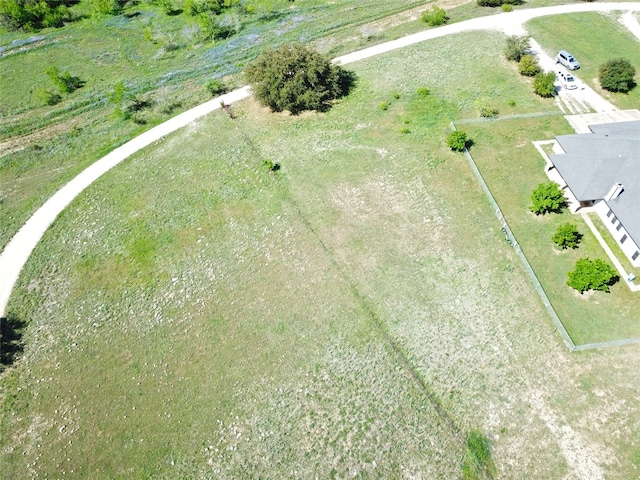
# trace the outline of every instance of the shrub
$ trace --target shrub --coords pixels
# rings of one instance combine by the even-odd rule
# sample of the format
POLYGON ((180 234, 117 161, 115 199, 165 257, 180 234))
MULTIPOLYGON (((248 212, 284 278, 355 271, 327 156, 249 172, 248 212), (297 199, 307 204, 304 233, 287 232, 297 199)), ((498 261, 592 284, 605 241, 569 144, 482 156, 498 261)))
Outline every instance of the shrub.
POLYGON ((495 7, 503 6, 501 5, 508 4, 513 5, 522 3, 522 0, 477 0, 477 4, 480 6, 495 7))
POLYGON ((524 35, 522 36, 511 36, 507 37, 506 42, 506 46, 504 52, 505 56, 507 60, 512 61, 519 62, 526 53, 529 48, 529 36, 524 35))
POLYGON ((389 102, 381 102, 380 101, 379 108, 384 111, 388 110, 389 106, 389 102))
POLYGON ((553 72, 543 73, 541 72, 536 75, 534 79, 533 88, 535 93, 540 96, 546 98, 553 97, 555 94, 555 75, 553 72))
POLYGON ((480 110, 480 117, 487 118, 494 118, 498 116, 500 111, 496 108, 492 107, 482 107, 480 110))
POLYGON ((469 140, 468 140, 465 132, 459 131, 452 131, 447 138, 447 145, 451 150, 460 152, 464 150, 468 144, 469 140))
POLYGON ((577 230, 577 225, 569 223, 564 223, 566 224, 560 225, 552 237, 552 241, 556 244, 563 249, 570 248, 574 249, 577 248, 582 236, 577 230))
POLYGON ((235 26, 219 20, 216 14, 209 12, 205 12, 197 15, 196 18, 197 23, 200 30, 200 37, 202 41, 217 40, 224 40, 236 34, 237 30, 235 26))
POLYGON ((465 453, 461 467, 463 480, 477 480, 487 478, 494 478, 495 472, 495 467, 491 455, 491 445, 489 439, 480 432, 473 430, 467 435, 465 453))
POLYGON ((275 172, 279 171, 281 167, 279 163, 276 163, 269 159, 265 159, 264 161, 263 159, 263 164, 267 170, 271 172, 275 172))
POLYGON ((69 72, 61 73, 57 67, 51 65, 45 72, 52 82, 58 89, 62 93, 71 93, 84 85, 85 82, 80 79, 79 77, 71 76, 69 72))
POLYGON ((518 65, 519 73, 522 75, 532 77, 536 76, 539 73, 541 73, 541 69, 536 58, 532 55, 528 54, 524 54, 520 60, 518 65))
POLYGON ((72 20, 72 16, 67 6, 73 4, 72 0, 41 0, 37 1, 27 0, 0 0, 0 20, 8 29, 13 30, 33 31, 49 27, 62 27, 66 21, 72 20))
POLYGON ((36 99, 41 103, 45 105, 54 105, 58 103, 63 99, 59 94, 46 89, 42 88, 35 92, 36 99))
POLYGON ((499 113, 498 109, 490 105, 488 99, 484 97, 480 97, 475 100, 474 105, 478 111, 480 117, 485 118, 493 118, 497 117, 499 113))
POLYGON ((210 12, 215 15, 219 15, 226 9, 232 6, 235 2, 227 0, 185 0, 183 4, 183 9, 186 14, 194 16, 197 15, 210 12))
POLYGON ((510 4, 503 4, 501 7, 502 11, 507 13, 513 11, 513 6, 510 4))
POLYGON ((314 110, 325 111, 329 106, 331 101, 348 94, 355 81, 355 75, 332 63, 329 58, 302 44, 291 44, 267 50, 246 68, 245 75, 253 90, 255 96, 262 104, 269 107, 274 111, 290 110, 294 115, 305 110, 314 110))
POLYGON ((426 97, 426 96, 430 95, 430 91, 428 88, 424 87, 421 87, 417 89, 417 94, 422 97, 426 97))
POLYGON ((557 183, 551 181, 549 182, 539 184, 533 191, 531 197, 532 205, 530 206, 530 210, 537 215, 552 212, 559 212, 565 204, 564 194, 557 183))
POLYGON ((408 127, 403 127, 400 131, 400 133, 404 134, 408 134, 412 132, 411 131, 408 127))
POLYGON ((632 89, 635 85, 634 77, 635 73, 635 69, 627 59, 621 58, 609 60, 599 67, 599 80, 603 89, 614 92, 627 92, 632 89))
POLYGON ((508 104, 511 107, 515 107, 516 105, 516 101, 513 99, 509 99, 508 104))
POLYGON ((122 11, 125 1, 126 0, 91 0, 91 5, 93 6, 94 10, 101 14, 110 15, 114 15, 119 13, 122 11))
POLYGON ((600 259, 591 260, 588 258, 582 258, 577 261, 573 271, 568 273, 569 280, 566 282, 569 286, 577 290, 581 293, 588 290, 595 290, 609 292, 609 287, 615 283, 618 279, 616 271, 607 263, 600 259))
POLYGON ((445 10, 433 4, 432 8, 424 11, 421 17, 422 20, 430 26, 439 26, 444 24, 448 19, 447 15, 445 10))
POLYGON ((123 81, 118 81, 114 86, 113 91, 107 94, 107 98, 111 104, 120 104, 124 100, 127 95, 127 89, 123 81))
POLYGON ((205 85, 206 90, 214 97, 222 94, 226 93, 227 89, 225 85, 221 80, 217 79, 210 79, 205 85))

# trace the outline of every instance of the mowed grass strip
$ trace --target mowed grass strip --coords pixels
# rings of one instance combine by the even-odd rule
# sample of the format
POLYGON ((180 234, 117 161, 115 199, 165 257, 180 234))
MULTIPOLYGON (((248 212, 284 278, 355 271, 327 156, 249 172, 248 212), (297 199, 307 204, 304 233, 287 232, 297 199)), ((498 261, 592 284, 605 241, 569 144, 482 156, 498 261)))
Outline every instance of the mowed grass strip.
MULTIPOLYGON (((598 78, 600 66, 610 59, 617 58, 627 58, 639 73, 640 71, 640 52, 639 43, 635 36, 618 21, 621 12, 612 12, 607 14, 591 13, 578 13, 537 18, 526 23, 526 28, 530 35, 538 41, 553 59, 560 49, 568 50, 579 60, 581 67, 575 74, 605 98, 621 109, 640 108, 640 88, 635 88, 626 94, 609 92, 600 88, 598 78)), ((636 81, 640 81, 640 73, 636 77, 636 81)))
POLYGON ((629 291, 623 280, 612 288, 611 293, 591 292, 581 295, 567 285, 567 272, 573 270, 576 260, 583 257, 608 259, 604 251, 580 216, 564 211, 560 214, 533 215, 529 210, 531 192, 540 183, 549 181, 544 172, 544 160, 531 143, 532 139, 549 140, 556 135, 572 133, 568 123, 561 117, 496 122, 477 126, 465 125, 465 128, 476 141, 471 153, 523 250, 569 334, 577 345, 636 337, 640 337, 637 319, 640 315, 640 298, 629 291), (558 226, 567 222, 575 223, 583 237, 579 248, 560 251, 551 240, 558 226))

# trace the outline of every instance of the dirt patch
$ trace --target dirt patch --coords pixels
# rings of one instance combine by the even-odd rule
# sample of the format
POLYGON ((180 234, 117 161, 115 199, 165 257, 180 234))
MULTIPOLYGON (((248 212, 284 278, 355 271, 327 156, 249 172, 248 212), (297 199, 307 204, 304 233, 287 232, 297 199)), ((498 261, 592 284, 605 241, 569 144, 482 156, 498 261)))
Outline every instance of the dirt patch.
POLYGON ((53 124, 44 128, 27 135, 19 137, 13 137, 0 143, 0 157, 23 150, 28 147, 55 137, 72 132, 75 129, 86 124, 86 119, 81 116, 72 118, 61 123, 53 124))

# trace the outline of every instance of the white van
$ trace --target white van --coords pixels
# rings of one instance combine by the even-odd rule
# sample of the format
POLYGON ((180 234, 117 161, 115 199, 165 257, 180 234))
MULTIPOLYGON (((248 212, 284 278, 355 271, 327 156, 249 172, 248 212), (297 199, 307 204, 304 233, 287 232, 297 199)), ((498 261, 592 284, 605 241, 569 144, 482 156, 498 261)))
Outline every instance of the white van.
POLYGON ((556 57, 556 63, 559 63, 565 67, 570 70, 575 70, 580 68, 580 64, 571 54, 564 50, 560 50, 556 57))

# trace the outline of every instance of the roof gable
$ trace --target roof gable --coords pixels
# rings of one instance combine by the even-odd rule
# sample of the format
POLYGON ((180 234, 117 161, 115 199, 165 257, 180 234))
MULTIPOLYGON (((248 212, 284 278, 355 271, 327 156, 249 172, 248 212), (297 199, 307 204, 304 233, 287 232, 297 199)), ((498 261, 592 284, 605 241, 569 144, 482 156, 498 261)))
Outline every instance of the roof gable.
POLYGON ((623 225, 636 244, 640 245, 640 120, 590 126, 592 133, 565 135, 557 136, 556 140, 565 153, 548 155, 550 159, 573 193, 579 201, 604 200, 623 225), (622 183, 624 190, 615 198, 607 201, 605 197, 615 183, 622 183))

